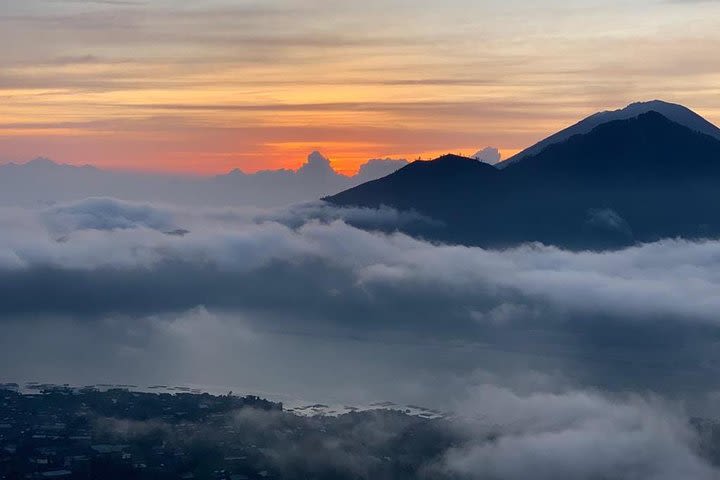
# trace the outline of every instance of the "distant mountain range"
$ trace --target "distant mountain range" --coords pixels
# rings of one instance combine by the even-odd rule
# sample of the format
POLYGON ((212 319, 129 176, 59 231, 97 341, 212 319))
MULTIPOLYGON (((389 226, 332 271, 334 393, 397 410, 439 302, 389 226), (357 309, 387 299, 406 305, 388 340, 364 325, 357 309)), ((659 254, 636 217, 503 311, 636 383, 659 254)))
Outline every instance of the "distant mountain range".
POLYGON ((447 155, 428 162, 415 162, 384 178, 363 184, 325 199, 335 205, 376 207, 382 205, 423 213, 442 223, 444 227, 405 230, 411 234, 439 241, 494 247, 505 247, 527 242, 539 242, 577 249, 596 249, 611 248, 670 237, 699 238, 720 236, 720 129, 685 107, 656 101, 631 105, 622 110, 596 114, 554 135, 495 167, 470 158, 447 155))
POLYGON ((37 205, 76 200, 94 196, 105 196, 137 201, 154 201, 197 206, 243 206, 272 207, 313 200, 389 174, 406 165, 408 161, 392 159, 374 159, 364 163, 356 176, 347 176, 337 173, 332 167, 329 160, 317 151, 309 155, 306 163, 297 170, 271 170, 248 174, 236 169, 228 174, 211 177, 192 177, 103 170, 90 166, 79 167, 55 163, 49 159, 39 158, 24 164, 0 164, 0 205, 37 205))

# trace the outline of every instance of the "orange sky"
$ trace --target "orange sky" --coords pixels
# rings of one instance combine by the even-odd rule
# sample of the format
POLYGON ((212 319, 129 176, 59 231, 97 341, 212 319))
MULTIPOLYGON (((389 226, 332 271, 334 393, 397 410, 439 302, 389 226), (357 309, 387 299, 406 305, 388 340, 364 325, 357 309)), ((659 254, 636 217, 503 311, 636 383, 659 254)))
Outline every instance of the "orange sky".
POLYGON ((0 91, 0 162, 23 161, 42 155, 61 162, 123 169, 202 174, 298 167, 312 149, 322 151, 339 171, 352 174, 369 157, 426 158, 448 152, 471 154, 487 145, 500 148, 505 157, 597 110, 622 107, 629 102, 657 98, 685 104, 716 123, 720 122, 720 34, 715 26, 720 10, 719 2, 598 1, 582 0, 575 2, 515 0, 509 2, 369 0, 361 5, 320 0, 277 0, 255 1, 200 0, 182 5, 168 0, 129 2, 27 0, 6 6, 0 14, 0 42, 3 46, 0 91))

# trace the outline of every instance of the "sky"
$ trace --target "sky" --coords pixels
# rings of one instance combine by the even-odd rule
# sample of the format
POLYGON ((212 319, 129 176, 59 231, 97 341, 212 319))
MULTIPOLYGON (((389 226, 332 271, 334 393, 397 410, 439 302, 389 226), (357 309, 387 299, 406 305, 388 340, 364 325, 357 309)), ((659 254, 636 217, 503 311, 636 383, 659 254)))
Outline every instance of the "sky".
MULTIPOLYGON (((35 382, 76 385, 111 384, 180 386, 269 397, 291 405, 363 406, 387 401, 453 413, 448 420, 462 432, 445 459, 452 479, 554 480, 560 478, 638 480, 718 480, 717 443, 691 431, 690 418, 717 419, 720 414, 720 295, 720 241, 668 239, 609 252, 571 251, 535 244, 497 250, 433 243, 404 235, 377 233, 377 227, 422 219, 389 209, 339 209, 321 202, 277 209, 197 208, 93 198, 36 208, 0 207, 0 379, 4 382, 35 382), (352 220, 364 222, 366 230, 349 225, 352 220)), ((358 444, 341 443, 343 455, 333 455, 332 443, 307 439, 317 456, 302 457, 313 468, 329 457, 341 464, 363 454, 362 445, 375 444, 378 435, 404 445, 406 436, 382 434, 393 422, 352 429, 358 444)), ((306 444, 297 442, 274 457, 281 461, 306 444)), ((268 425, 265 432, 286 428, 268 425)), ((421 438, 426 429, 410 431, 421 438)))
POLYGON ((196 174, 300 167, 310 150, 322 150, 337 171, 352 174, 369 158, 428 158, 447 152, 470 154, 486 146, 498 147, 506 157, 595 111, 621 107, 630 102, 658 98, 687 105, 716 124, 720 123, 719 1, 709 0, 579 0, 573 1, 495 0, 367 0, 359 3, 322 0, 23 0, 0 0, 0 63, 0 162, 23 162, 42 155, 69 164, 90 164, 105 168, 196 174))

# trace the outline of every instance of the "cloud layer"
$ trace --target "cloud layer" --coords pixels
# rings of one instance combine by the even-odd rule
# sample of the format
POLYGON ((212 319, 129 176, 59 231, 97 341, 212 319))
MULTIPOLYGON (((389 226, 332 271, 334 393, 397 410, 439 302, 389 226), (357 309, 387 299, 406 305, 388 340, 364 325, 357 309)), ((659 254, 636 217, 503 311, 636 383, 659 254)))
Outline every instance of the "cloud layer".
MULTIPOLYGON (((567 318, 599 313, 612 317, 632 317, 637 324, 662 321, 717 326, 718 297, 720 245, 717 241, 694 242, 667 240, 613 252, 570 252, 540 245, 528 245, 501 251, 460 246, 436 245, 400 234, 379 234, 350 226, 358 223, 371 230, 385 230, 404 222, 425 222, 433 225, 433 220, 411 213, 401 213, 388 209, 336 209, 322 203, 306 204, 279 210, 191 210, 132 203, 105 198, 96 198, 39 210, 1 209, 0 220, 7 233, 0 242, 0 267, 4 275, 31 275, 37 268, 63 275, 86 275, 95 279, 110 271, 118 275, 161 276, 166 268, 184 270, 190 274, 175 287, 184 283, 192 294, 183 300, 190 307, 210 301, 205 306, 242 305, 242 291, 208 293, 209 288, 195 282, 192 273, 212 272, 230 277, 262 276, 274 268, 288 269, 309 279, 316 269, 346 277, 347 284, 337 284, 338 294, 347 295, 348 300, 410 295, 422 298, 424 292, 435 291, 434 303, 446 296, 482 325, 502 308, 541 305, 567 318)), ((311 294, 319 298, 329 293, 320 287, 311 294)), ((42 302, 33 302, 28 311, 43 308, 42 302)), ((288 293, 281 288, 272 294, 280 298, 288 293)), ((160 292, 172 287, 156 282, 160 292)), ((156 304, 160 310, 170 309, 170 305, 156 304)), ((513 315, 505 315, 504 321, 514 321, 513 315)))
POLYGON ((405 166, 408 162, 403 159, 372 159, 362 164, 358 175, 346 176, 335 171, 329 159, 316 151, 311 153, 297 171, 288 169, 264 170, 250 175, 236 168, 227 174, 211 177, 182 177, 175 175, 153 175, 103 170, 89 166, 77 167, 57 163, 45 158, 38 158, 27 163, 0 165, 0 205, 17 205, 32 206, 77 200, 99 195, 110 196, 136 201, 157 202, 197 206, 240 206, 273 207, 314 200, 390 174, 405 166))
POLYGON ((276 210, 192 209, 94 198, 40 209, 0 208, 0 348, 7 360, 0 365, 0 376, 9 380, 139 383, 194 383, 270 395, 282 400, 369 402, 387 399, 442 408, 455 414, 448 431, 458 442, 425 467, 429 478, 550 478, 711 479, 718 474, 701 455, 702 446, 688 424, 688 411, 705 413, 720 389, 718 382, 720 327, 716 314, 720 305, 720 242, 667 240, 614 252, 569 252, 536 244, 501 251, 433 244, 392 232, 392 224, 433 220, 391 210, 337 209, 318 202, 276 210))
POLYGON ((459 474, 461 478, 475 479, 494 478, 508 480, 536 479, 549 480, 560 478, 586 479, 605 478, 659 480, 669 480, 677 478, 714 479, 719 472, 698 456, 696 440, 679 412, 656 401, 638 398, 614 399, 593 392, 571 391, 560 393, 538 393, 522 395, 507 389, 486 385, 476 389, 465 407, 467 411, 482 417, 463 421, 463 428, 471 439, 446 453, 441 470, 459 474))
POLYGON ((696 381, 717 369, 718 311, 720 307, 720 242, 667 240, 614 252, 569 252, 537 244, 501 251, 432 244, 391 231, 402 222, 421 222, 444 228, 423 216, 390 210, 336 209, 322 203, 301 205, 281 210, 190 210, 98 198, 36 210, 1 209, 0 224, 6 233, 0 241, 0 318, 57 316, 89 321, 97 317, 171 315, 202 307, 219 314, 237 316, 266 331, 283 331, 368 337, 383 331, 383 337, 413 341, 462 341, 495 349, 516 351, 574 363, 619 382, 653 371, 645 380, 671 387, 683 369, 693 370, 687 381, 696 381), (625 365, 621 374, 612 374, 618 365, 625 365), (671 356, 674 368, 665 370, 671 356))

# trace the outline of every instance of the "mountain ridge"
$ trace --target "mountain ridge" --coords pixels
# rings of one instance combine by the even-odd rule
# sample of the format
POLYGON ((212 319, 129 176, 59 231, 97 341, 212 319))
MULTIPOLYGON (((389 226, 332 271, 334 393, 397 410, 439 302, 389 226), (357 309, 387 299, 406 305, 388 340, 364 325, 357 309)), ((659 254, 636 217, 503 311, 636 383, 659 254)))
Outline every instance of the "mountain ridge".
POLYGON ((654 111, 679 124, 696 131, 710 135, 720 141, 720 128, 705 119, 685 106, 660 100, 653 100, 645 102, 634 102, 621 109, 604 111, 593 114, 576 123, 553 134, 509 158, 498 163, 498 168, 505 168, 529 156, 536 155, 549 146, 566 140, 576 134, 583 134, 588 133, 597 126, 613 121, 634 118, 642 114, 654 111))
POLYGON ((410 234, 442 242, 467 244, 485 247, 505 247, 531 242, 538 242, 576 249, 606 249, 670 237, 698 238, 720 235, 720 208, 715 200, 720 193, 720 140, 674 122, 658 112, 651 111, 629 119, 615 120, 599 125, 586 134, 578 134, 502 169, 484 164, 483 171, 471 169, 451 173, 445 172, 443 159, 407 166, 392 175, 324 199, 330 203, 341 206, 374 207, 384 205, 402 210, 415 210, 446 225, 445 229, 405 231, 410 234), (421 178, 398 184, 398 178, 410 178, 408 171, 423 172, 421 178), (451 186, 433 179, 446 177, 459 179, 451 186))
POLYGON ((252 173, 245 173, 237 169, 221 175, 211 176, 192 176, 164 173, 153 173, 107 170, 88 165, 78 166, 60 163, 41 157, 22 164, 12 163, 0 164, 0 205, 45 205, 51 203, 81 200, 88 197, 108 196, 131 201, 156 201, 183 205, 204 206, 229 206, 278 207, 300 202, 312 201, 324 195, 332 194, 376 178, 381 178, 407 164, 403 159, 372 159, 367 161, 355 176, 347 176, 335 171, 328 159, 318 152, 313 152, 298 170, 269 170, 252 173))

